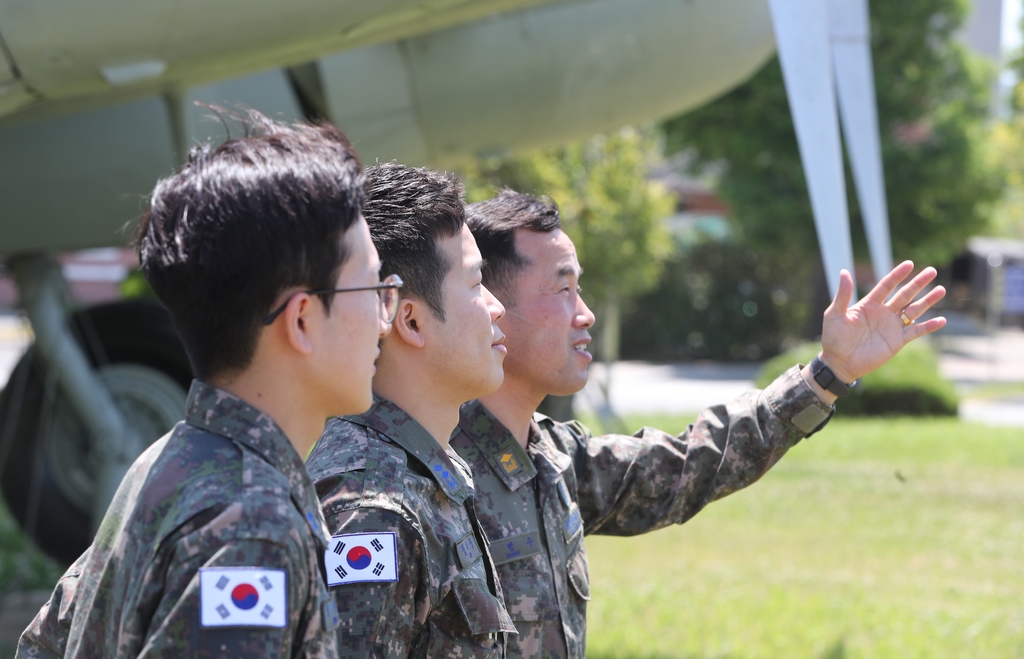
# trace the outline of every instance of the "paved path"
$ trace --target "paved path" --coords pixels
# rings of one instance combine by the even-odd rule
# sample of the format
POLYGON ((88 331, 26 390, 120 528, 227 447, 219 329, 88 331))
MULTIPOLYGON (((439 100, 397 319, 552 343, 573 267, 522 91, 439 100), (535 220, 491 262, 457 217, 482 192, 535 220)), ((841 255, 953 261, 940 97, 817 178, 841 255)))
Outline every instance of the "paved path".
MULTIPOLYGON (((941 369, 944 376, 951 379, 965 397, 960 411, 963 418, 990 424, 1024 426, 1024 330, 1004 330, 993 337, 958 333, 938 336, 935 344, 941 351, 941 369), (1017 391, 998 398, 979 398, 972 395, 978 388, 992 383, 1007 385, 1022 384, 1017 391)), ((671 364, 640 362, 618 362, 611 369, 611 403, 617 414, 674 413, 692 413, 717 403, 725 402, 751 389, 759 364, 721 364, 715 363, 671 364)), ((31 332, 26 323, 15 314, 0 315, 0 388, 5 384, 11 371, 31 340, 31 332)), ((593 407, 605 399, 601 386, 606 380, 607 373, 603 363, 591 366, 591 380, 578 400, 582 408, 593 407)))
POLYGON ((1024 331, 1014 329, 1001 331, 992 336, 938 336, 935 345, 940 351, 940 368, 943 375, 953 381, 963 397, 959 412, 961 418, 989 425, 1014 426, 1024 427, 1024 331), (997 389, 1001 387, 1007 392, 1001 395, 985 395, 985 389, 997 389))
MULTIPOLYGON (((617 414, 674 413, 686 413, 697 412, 709 406, 728 401, 753 388, 753 380, 760 368, 760 364, 723 364, 715 363, 675 364, 623 361, 614 364, 611 369, 611 405, 617 414)), ((580 407, 592 409, 605 400, 604 392, 608 370, 602 363, 594 363, 590 370, 590 381, 579 397, 580 407)))
MULTIPOLYGON (((1024 426, 1024 331, 1006 330, 993 336, 949 335, 939 337, 935 344, 940 351, 940 368, 944 376, 952 380, 964 398, 959 412, 962 418, 993 425, 1024 426), (1022 384, 1018 392, 992 398, 974 397, 974 391, 991 384, 1006 385, 1022 384)), ((663 364, 643 362, 617 362, 611 369, 610 403, 617 414, 676 413, 693 413, 713 404, 725 402, 752 388, 759 365, 715 364, 663 364)), ((591 366, 591 380, 580 397, 579 404, 584 409, 593 409, 605 399, 602 389, 608 371, 602 363, 591 366)))

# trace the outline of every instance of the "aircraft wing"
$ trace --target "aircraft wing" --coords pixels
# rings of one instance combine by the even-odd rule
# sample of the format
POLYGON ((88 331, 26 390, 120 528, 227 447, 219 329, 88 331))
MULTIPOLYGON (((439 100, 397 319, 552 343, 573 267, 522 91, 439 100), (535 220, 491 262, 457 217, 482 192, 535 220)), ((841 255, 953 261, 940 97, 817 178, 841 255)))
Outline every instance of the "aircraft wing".
MULTIPOLYGON (((38 250, 64 250, 125 244, 128 237, 123 229, 142 210, 144 197, 159 177, 172 172, 188 146, 205 137, 223 137, 221 123, 202 120, 209 112, 193 106, 192 101, 252 107, 285 119, 321 113, 348 132, 364 162, 394 158, 410 164, 448 165, 479 155, 495 155, 582 138, 631 123, 661 119, 704 103, 745 80, 767 60, 775 46, 765 0, 584 0, 550 3, 518 3, 514 11, 493 13, 510 2, 475 2, 383 3, 396 11, 367 17, 348 33, 352 44, 417 31, 416 35, 342 50, 296 66, 280 66, 311 56, 309 44, 274 59, 275 67, 192 86, 176 84, 176 71, 192 71, 200 79, 228 70, 225 58, 214 64, 173 64, 167 50, 145 50, 135 42, 137 71, 154 73, 153 77, 113 84, 103 77, 101 57, 92 55, 91 74, 79 66, 78 82, 46 87, 64 96, 26 107, 0 121, 0 254, 38 250), (420 6, 436 4, 439 15, 465 21, 483 12, 486 17, 431 31, 441 17, 424 18, 420 6), (154 58, 167 62, 163 72, 137 64, 154 58), (75 96, 69 90, 85 86, 91 91, 75 96)), ((184 4, 189 21, 160 17, 184 42, 205 49, 216 34, 184 4), (195 25, 196 34, 174 26, 195 25)), ((0 30, 6 30, 12 5, 0 6, 0 30)), ((297 0, 296 6, 317 5, 313 0, 297 0)), ((184 58, 189 48, 179 45, 177 52, 184 58)), ((2 33, 15 46, 24 42, 2 33)), ((297 18, 280 16, 283 26, 297 18)), ((245 57, 270 57, 260 51, 245 57)), ((36 80, 27 68, 24 80, 36 80)))
POLYGON ((44 115, 73 111, 164 92, 173 87, 183 89, 259 70, 308 62, 324 54, 446 29, 494 14, 547 3, 552 0, 348 0, 217 0, 80 0, 72 3, 58 0, 5 0, 0 6, 0 116, 49 105, 44 115))

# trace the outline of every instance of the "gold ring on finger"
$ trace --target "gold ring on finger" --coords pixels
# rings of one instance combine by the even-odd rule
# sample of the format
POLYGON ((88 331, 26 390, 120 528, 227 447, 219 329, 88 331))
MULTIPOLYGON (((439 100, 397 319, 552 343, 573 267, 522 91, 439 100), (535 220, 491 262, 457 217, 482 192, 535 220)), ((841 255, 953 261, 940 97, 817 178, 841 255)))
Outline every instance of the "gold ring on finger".
POLYGON ((898 316, 905 328, 911 325, 916 321, 909 318, 906 313, 905 309, 899 312, 898 316))

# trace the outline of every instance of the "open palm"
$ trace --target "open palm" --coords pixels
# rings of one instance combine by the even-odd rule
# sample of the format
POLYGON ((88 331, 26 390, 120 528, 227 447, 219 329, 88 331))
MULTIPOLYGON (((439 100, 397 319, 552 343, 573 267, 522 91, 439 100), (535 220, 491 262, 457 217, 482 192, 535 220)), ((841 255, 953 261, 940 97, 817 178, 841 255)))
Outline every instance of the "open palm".
POLYGON ((824 314, 822 337, 822 359, 833 371, 839 379, 848 383, 877 369, 887 362, 909 342, 939 329, 945 325, 945 318, 937 317, 920 323, 914 322, 945 295, 945 288, 937 286, 915 302, 914 298, 937 276, 934 268, 927 267, 909 282, 896 290, 899 285, 913 270, 913 262, 905 261, 897 266, 880 281, 865 298, 850 307, 854 286, 849 271, 842 271, 836 296, 824 314), (907 325, 900 316, 901 310, 911 324, 907 325))

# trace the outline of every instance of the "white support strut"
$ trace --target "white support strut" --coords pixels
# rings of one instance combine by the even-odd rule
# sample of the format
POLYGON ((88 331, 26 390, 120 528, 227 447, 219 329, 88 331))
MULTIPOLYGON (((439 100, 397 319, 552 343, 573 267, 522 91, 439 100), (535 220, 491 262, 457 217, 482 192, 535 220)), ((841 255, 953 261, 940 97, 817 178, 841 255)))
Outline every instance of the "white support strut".
POLYGON ((876 282, 891 270, 893 262, 880 142, 870 40, 870 26, 867 0, 829 0, 829 10, 837 93, 845 143, 852 170, 876 282))
POLYGON ((828 8, 825 0, 769 0, 778 52, 799 146, 829 289, 833 297, 838 288, 840 270, 845 268, 852 273, 854 264, 836 104, 828 8))

